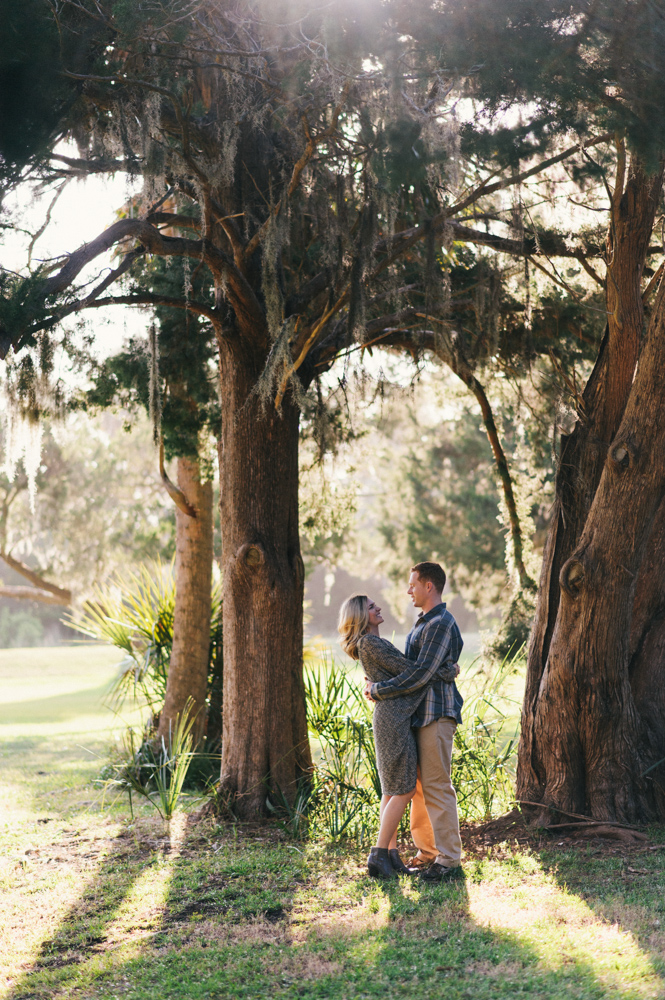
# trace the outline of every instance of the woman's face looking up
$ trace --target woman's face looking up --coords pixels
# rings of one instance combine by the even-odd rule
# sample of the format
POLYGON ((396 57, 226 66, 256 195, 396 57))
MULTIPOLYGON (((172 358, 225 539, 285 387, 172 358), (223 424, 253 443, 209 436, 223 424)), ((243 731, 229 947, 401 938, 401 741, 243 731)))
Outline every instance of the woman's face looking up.
POLYGON ((381 609, 373 600, 369 600, 368 606, 369 622, 370 626, 379 626, 384 620, 381 614, 381 609))

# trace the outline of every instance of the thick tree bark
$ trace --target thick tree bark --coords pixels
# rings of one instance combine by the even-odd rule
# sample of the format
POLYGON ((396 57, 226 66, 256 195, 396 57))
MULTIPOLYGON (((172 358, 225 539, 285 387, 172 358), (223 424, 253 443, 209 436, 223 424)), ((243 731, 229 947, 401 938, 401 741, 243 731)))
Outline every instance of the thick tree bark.
POLYGON ((622 422, 606 459, 600 481, 581 539, 560 573, 562 596, 536 710, 539 758, 546 777, 540 800, 567 810, 587 813, 598 819, 643 822, 663 814, 665 799, 655 782, 644 779, 645 770, 659 759, 665 740, 661 721, 652 729, 638 711, 630 684, 631 634, 632 613, 638 575, 665 495, 665 380, 661 377, 665 364, 665 285, 661 285, 654 317, 622 422))
POLYGON ((212 567, 213 554, 212 507, 212 482, 201 480, 198 459, 180 456, 177 461, 178 486, 196 512, 196 517, 191 517, 181 509, 176 510, 176 593, 173 642, 168 675, 165 702, 160 714, 158 736, 167 739, 185 710, 188 700, 192 700, 191 712, 195 719, 193 730, 194 739, 197 744, 204 733, 206 692, 209 663, 212 567))
MULTIPOLYGON (((648 177, 634 167, 624 190, 620 155, 608 245, 609 256, 607 285, 608 325, 595 367, 578 408, 580 417, 572 435, 563 438, 557 478, 555 507, 544 554, 535 620, 530 646, 518 766, 517 799, 542 802, 580 812, 591 810, 599 819, 653 814, 654 799, 645 796, 638 776, 643 749, 630 751, 620 766, 621 744, 612 739, 605 743, 603 761, 595 759, 610 710, 615 713, 616 732, 629 739, 624 727, 636 726, 639 710, 628 685, 628 661, 635 679, 640 675, 639 658, 651 643, 662 643, 665 636, 658 638, 661 601, 656 569, 665 567, 661 530, 665 527, 665 515, 651 518, 648 536, 641 541, 641 555, 652 553, 639 580, 635 602, 636 618, 631 619, 641 562, 628 564, 625 554, 618 555, 619 537, 610 545, 613 531, 621 533, 619 511, 598 489, 631 392, 631 400, 639 398, 646 422, 650 403, 646 397, 637 397, 633 379, 644 327, 640 283, 663 175, 648 177), (597 606, 591 616, 581 610, 583 604, 561 589, 571 571, 571 559, 594 524, 594 540, 606 535, 608 548, 604 563, 606 592, 622 603, 619 609, 597 606), (625 678, 611 696, 607 692, 622 674, 615 661, 618 623, 622 623, 621 649, 626 653, 625 678), (606 772, 623 781, 631 773, 631 789, 623 800, 604 777, 606 772), (573 627, 574 607, 585 625, 581 632, 573 627), (574 665, 565 667, 564 644, 574 665), (572 671, 567 684, 562 682, 566 670, 572 671), (592 736, 596 712, 597 738, 592 736)), ((642 735, 632 734, 634 748, 648 728, 643 719, 642 735)), ((644 447, 652 447, 643 434, 644 447)), ((663 309, 660 295, 656 309, 663 309)))
POLYGON ((292 799, 298 779, 309 772, 311 761, 307 736, 302 663, 302 614, 305 572, 300 552, 298 526, 298 474, 299 412, 288 392, 278 413, 271 399, 263 401, 254 390, 260 374, 262 357, 252 357, 243 342, 221 341, 222 402, 222 434, 220 447, 221 513, 224 589, 223 625, 224 639, 224 672, 221 792, 233 800, 235 814, 246 819, 265 814, 268 790, 279 791, 292 799))

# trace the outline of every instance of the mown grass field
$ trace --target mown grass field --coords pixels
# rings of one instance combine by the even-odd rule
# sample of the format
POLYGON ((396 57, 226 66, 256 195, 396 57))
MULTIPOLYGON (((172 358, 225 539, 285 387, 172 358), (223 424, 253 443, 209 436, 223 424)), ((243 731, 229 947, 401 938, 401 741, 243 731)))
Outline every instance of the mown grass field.
POLYGON ((191 799, 168 828, 143 805, 132 825, 125 801, 104 802, 92 783, 110 740, 123 726, 101 704, 118 655, 112 649, 81 647, 77 649, 0 651, 0 798, 1 816, 0 987, 5 998, 73 998, 163 1000, 190 998, 355 998, 396 997, 496 1000, 507 998, 665 998, 665 848, 665 829, 651 829, 649 843, 635 847, 597 840, 578 844, 544 837, 527 843, 493 842, 468 830, 464 878, 450 885, 433 887, 405 880, 387 887, 368 880, 363 871, 364 849, 289 841, 275 826, 253 827, 187 819, 191 799))

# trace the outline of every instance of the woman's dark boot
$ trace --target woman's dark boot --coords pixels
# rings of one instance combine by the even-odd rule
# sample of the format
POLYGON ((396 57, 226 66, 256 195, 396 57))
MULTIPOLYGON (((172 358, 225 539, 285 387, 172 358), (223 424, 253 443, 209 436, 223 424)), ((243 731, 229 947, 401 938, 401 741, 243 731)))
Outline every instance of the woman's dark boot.
POLYGON ((406 875, 412 875, 416 874, 416 869, 408 868, 402 861, 397 849, 388 849, 389 857, 394 871, 399 874, 406 875))
POLYGON ((390 858, 388 849, 372 847, 367 861, 368 873, 371 877, 385 879, 392 879, 397 877, 390 858))

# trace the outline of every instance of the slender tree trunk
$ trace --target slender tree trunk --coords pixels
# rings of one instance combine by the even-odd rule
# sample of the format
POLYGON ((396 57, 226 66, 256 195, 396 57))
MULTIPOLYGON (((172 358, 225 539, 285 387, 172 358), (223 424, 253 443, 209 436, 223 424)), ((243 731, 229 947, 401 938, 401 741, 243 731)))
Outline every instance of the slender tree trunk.
MULTIPOLYGON (((517 798, 538 801, 579 812, 591 810, 600 818, 635 816, 647 809, 642 793, 633 788, 625 801, 616 798, 601 773, 600 763, 593 756, 601 747, 591 736, 595 724, 599 735, 606 729, 607 712, 615 712, 616 731, 625 734, 624 714, 639 713, 628 683, 629 663, 632 675, 639 676, 639 651, 658 639, 654 606, 659 607, 660 587, 653 569, 638 583, 636 605, 644 609, 632 623, 632 610, 641 563, 631 563, 629 578, 625 554, 617 555, 618 538, 609 548, 604 564, 606 593, 628 605, 619 609, 597 606, 580 631, 570 620, 591 598, 574 601, 564 587, 574 590, 575 562, 569 561, 593 526, 598 539, 610 529, 621 531, 606 490, 603 500, 597 493, 608 462, 608 450, 616 438, 630 392, 634 400, 638 384, 632 385, 645 322, 640 283, 662 181, 662 172, 649 178, 634 166, 625 187, 620 154, 608 247, 609 258, 607 286, 608 324, 597 362, 578 407, 579 419, 573 434, 563 438, 557 475, 555 508, 544 553, 534 627, 530 644, 518 766, 517 798), (626 656, 625 676, 616 696, 609 697, 606 688, 617 683, 616 628, 623 627, 621 643, 626 656), (563 667, 565 644, 575 667, 563 667), (576 685, 564 681, 566 669, 574 670, 576 685), (580 689, 581 672, 589 672, 580 689), (587 686, 590 700, 583 706, 587 686)), ((665 517, 653 515, 646 540, 641 540, 640 557, 653 550, 654 563, 665 569, 665 551, 659 561, 665 517)), ((603 767, 616 778, 622 770, 620 744, 610 739, 605 745, 603 767)), ((637 782, 640 752, 635 751, 627 770, 637 782)), ((646 421, 650 402, 639 397, 646 421)), ((660 295, 656 309, 663 309, 660 295)))
POLYGON ((521 589, 534 593, 535 585, 525 567, 522 533, 509 467, 496 426, 493 413, 484 388, 470 370, 465 370, 463 374, 457 373, 474 395, 480 406, 482 417, 493 454, 498 475, 504 496, 505 506, 508 515, 510 536, 512 541, 512 556, 518 576, 521 589))
POLYGON ((260 374, 262 358, 251 358, 242 343, 224 340, 220 349, 222 381, 222 435, 220 449, 221 513, 224 590, 223 623, 224 671, 221 791, 233 799, 235 813, 245 819, 265 815, 268 790, 279 791, 292 799, 298 778, 308 773, 311 763, 307 734, 302 666, 302 612, 304 588, 304 569, 300 551, 298 525, 298 474, 299 412, 288 393, 278 414, 271 399, 265 402, 254 391, 260 374))
POLYGON ((168 740, 170 730, 174 729, 177 719, 184 711, 189 698, 193 699, 192 711, 196 719, 193 730, 196 743, 203 736, 205 724, 205 705, 209 660, 213 543, 212 520, 212 482, 201 482, 198 459, 181 457, 177 461, 177 478, 179 487, 196 513, 195 519, 180 509, 176 509, 176 593, 173 642, 168 675, 165 702, 160 714, 158 734, 168 740))

